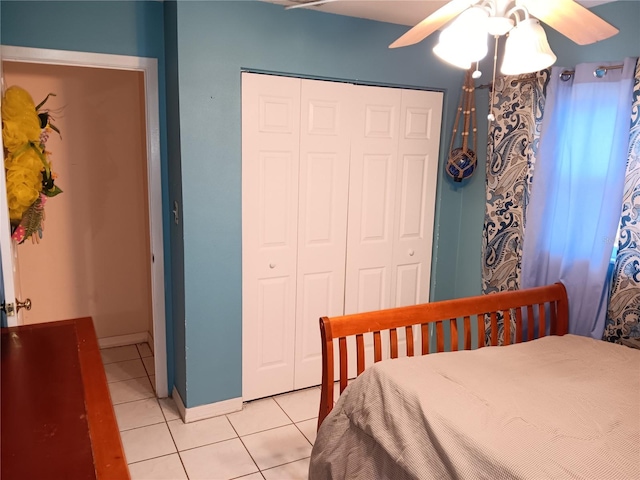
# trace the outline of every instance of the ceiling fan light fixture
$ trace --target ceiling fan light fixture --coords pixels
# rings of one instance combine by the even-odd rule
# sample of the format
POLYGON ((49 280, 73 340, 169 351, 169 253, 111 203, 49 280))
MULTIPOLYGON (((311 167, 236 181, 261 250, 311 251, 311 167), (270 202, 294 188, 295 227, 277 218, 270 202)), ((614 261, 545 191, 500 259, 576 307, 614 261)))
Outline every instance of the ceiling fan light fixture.
POLYGON ((533 18, 528 18, 519 22, 510 32, 506 41, 504 54, 501 69, 501 73, 505 75, 515 75, 536 72, 548 67, 555 63, 557 58, 550 47, 544 30, 539 21, 533 18))
POLYGON ((465 70, 471 68, 471 62, 460 48, 456 44, 441 40, 433 49, 434 54, 444 61, 454 66, 465 70))
POLYGON ((472 63, 480 60, 485 57, 488 51, 488 39, 486 25, 488 13, 484 8, 473 7, 466 10, 441 32, 438 43, 433 49, 434 54, 444 61, 462 69, 469 69, 472 63))
POLYGON ((493 36, 502 36, 509 32, 514 26, 514 22, 511 18, 496 16, 490 16, 487 21, 487 29, 489 34, 493 36))

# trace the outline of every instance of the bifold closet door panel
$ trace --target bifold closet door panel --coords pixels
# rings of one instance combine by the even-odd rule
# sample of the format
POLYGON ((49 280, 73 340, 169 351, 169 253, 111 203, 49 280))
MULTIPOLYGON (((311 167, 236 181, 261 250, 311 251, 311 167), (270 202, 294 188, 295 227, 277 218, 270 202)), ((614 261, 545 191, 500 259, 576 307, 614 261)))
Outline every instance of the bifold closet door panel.
POLYGON ((353 103, 349 94, 351 85, 326 81, 302 80, 301 95, 298 243, 295 362, 294 388, 298 389, 319 384, 321 379, 321 341, 319 327, 319 317, 342 315, 344 307, 344 287, 345 269, 351 127, 353 120, 353 103))
MULTIPOLYGON (((441 92, 434 92, 403 89, 400 120, 398 152, 396 198, 394 221, 392 276, 392 306, 397 307, 429 302, 430 277, 434 224, 438 164, 443 95, 441 92)), ((400 356, 406 354, 406 344, 404 330, 398 334, 400 356)), ((415 346, 419 339, 416 331, 414 336, 415 346)))
POLYGON ((349 206, 345 303, 345 314, 349 314, 383 309, 391 306, 391 292, 394 222, 393 217, 395 210, 398 139, 402 90, 389 88, 366 86, 354 86, 352 96, 356 102, 356 112, 351 147, 351 168, 349 192, 349 206))
POLYGON ((300 79, 242 73, 242 195, 243 315, 243 400, 250 400, 293 389, 297 250, 299 144, 300 79))
POLYGON ((397 178, 397 199, 394 217, 394 250, 392 284, 394 288, 393 297, 393 306, 397 307, 427 302, 429 298, 429 287, 435 207, 441 114, 442 110, 442 93, 435 92, 403 90, 402 99, 397 178))

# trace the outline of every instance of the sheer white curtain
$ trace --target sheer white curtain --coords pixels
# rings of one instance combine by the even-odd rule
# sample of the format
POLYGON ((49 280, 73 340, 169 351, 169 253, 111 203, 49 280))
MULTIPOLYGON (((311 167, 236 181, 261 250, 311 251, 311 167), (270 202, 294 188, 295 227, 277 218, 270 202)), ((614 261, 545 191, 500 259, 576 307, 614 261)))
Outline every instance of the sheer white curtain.
POLYGON ((554 66, 549 83, 538 157, 527 219, 527 233, 524 239, 522 263, 522 288, 537 286, 562 281, 567 288, 570 305, 569 332, 602 339, 607 302, 607 274, 620 218, 630 127, 633 83, 636 58, 627 58, 622 69, 610 69, 600 78, 593 73, 601 64, 579 64, 568 81, 559 77, 566 68, 554 66))

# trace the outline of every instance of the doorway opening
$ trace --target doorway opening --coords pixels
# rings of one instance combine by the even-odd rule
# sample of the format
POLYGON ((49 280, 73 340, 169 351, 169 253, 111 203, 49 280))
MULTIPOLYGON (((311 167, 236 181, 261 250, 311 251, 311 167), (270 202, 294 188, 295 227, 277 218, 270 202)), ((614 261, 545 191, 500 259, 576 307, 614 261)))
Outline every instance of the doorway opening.
POLYGON ((92 316, 100 347, 149 343, 155 356, 156 392, 159 397, 167 397, 166 341, 164 303, 164 282, 156 60, 152 59, 10 47, 2 47, 2 65, 4 86, 19 85, 30 93, 37 104, 50 93, 56 94, 45 104, 62 135, 51 134, 47 143, 53 170, 58 176, 56 183, 64 192, 47 203, 43 237, 39 244, 32 244, 30 240, 17 247, 14 269, 14 290, 32 300, 32 310, 21 311, 16 324, 30 324, 88 316, 92 316))

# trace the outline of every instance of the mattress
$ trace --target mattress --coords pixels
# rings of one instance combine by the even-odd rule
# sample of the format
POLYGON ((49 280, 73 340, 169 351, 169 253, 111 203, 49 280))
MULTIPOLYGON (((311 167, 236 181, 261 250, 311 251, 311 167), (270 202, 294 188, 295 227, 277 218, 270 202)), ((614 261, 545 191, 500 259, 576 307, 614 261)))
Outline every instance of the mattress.
POLYGON ((375 364, 348 386, 319 430, 310 461, 310 480, 347 479, 477 479, 554 478, 625 479, 640 478, 640 350, 574 335, 546 337, 521 344, 390 360, 375 364))

